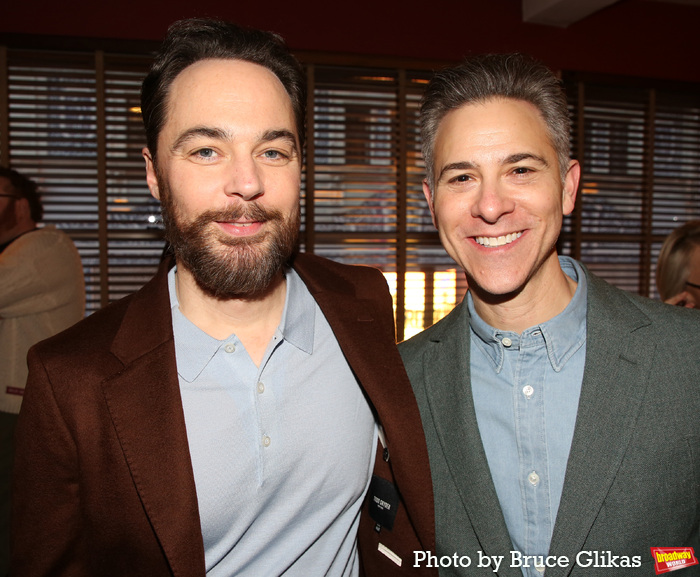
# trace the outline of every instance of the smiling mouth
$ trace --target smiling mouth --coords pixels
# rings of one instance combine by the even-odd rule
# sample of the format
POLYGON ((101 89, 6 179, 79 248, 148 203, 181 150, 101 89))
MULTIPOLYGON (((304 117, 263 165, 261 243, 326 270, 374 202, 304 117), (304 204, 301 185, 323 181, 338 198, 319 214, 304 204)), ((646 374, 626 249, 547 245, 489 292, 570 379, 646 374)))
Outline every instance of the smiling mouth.
POLYGON ((515 233, 511 233, 507 235, 495 237, 479 236, 475 237, 476 243, 482 246, 489 247, 497 247, 509 244, 516 240, 522 236, 522 232, 515 233))

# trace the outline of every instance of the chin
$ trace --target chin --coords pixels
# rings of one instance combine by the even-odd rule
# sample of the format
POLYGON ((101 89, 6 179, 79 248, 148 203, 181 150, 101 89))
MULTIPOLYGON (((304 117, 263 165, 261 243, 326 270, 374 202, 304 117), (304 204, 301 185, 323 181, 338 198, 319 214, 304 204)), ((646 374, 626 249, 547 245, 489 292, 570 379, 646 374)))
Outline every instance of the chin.
POLYGON ((517 281, 496 283, 490 282, 479 282, 479 280, 468 277, 468 282, 469 288, 474 290, 482 300, 506 301, 520 293, 524 287, 523 283, 515 282, 517 281))

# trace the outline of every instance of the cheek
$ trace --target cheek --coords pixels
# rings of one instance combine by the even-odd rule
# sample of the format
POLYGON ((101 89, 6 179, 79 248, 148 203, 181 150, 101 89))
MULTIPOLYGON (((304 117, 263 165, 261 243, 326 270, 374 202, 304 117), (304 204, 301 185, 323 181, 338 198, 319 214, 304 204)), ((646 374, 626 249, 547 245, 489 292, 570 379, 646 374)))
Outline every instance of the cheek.
POLYGON ((441 227, 454 228, 467 221, 471 208, 467 202, 465 195, 454 195, 443 193, 435 197, 434 204, 434 216, 438 223, 441 227))

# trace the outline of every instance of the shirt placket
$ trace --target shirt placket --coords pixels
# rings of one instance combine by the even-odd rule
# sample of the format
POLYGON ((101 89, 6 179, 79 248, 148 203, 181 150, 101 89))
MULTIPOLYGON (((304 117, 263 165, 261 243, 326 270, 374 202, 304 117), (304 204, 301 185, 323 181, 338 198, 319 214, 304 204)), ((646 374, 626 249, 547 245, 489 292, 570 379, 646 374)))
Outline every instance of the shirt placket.
MULTIPOLYGON (((545 434, 544 385, 547 362, 546 351, 540 331, 533 334, 522 334, 517 349, 508 352, 517 355, 513 394, 516 434, 519 456, 519 480, 522 498, 524 519, 523 553, 529 555, 546 556, 550 532, 549 505, 549 486, 545 434)), ((523 573, 529 577, 539 577, 544 570, 544 566, 534 566, 531 561, 523 573)))

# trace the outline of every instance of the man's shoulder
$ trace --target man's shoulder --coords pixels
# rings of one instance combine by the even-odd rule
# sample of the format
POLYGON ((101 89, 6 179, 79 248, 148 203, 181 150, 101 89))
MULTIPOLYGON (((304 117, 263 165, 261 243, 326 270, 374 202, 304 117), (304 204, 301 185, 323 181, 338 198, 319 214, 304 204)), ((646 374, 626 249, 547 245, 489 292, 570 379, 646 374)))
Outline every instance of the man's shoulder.
POLYGON ((34 347, 43 355, 67 356, 71 357, 80 356, 87 350, 95 350, 107 347, 112 341, 123 319, 133 295, 129 295, 102 308, 65 330, 39 343, 34 347))
POLYGON ((311 284, 322 288, 342 291, 345 286, 351 286, 360 293, 365 293, 371 296, 378 288, 386 289, 387 285, 384 277, 380 270, 370 266, 345 264, 316 255, 307 253, 298 253, 294 259, 293 267, 302 278, 307 285, 311 284))
POLYGON ((444 339, 450 337, 454 332, 463 330, 464 322, 463 315, 468 314, 466 303, 463 301, 455 306, 452 311, 436 323, 397 345, 405 363, 410 359, 416 359, 420 355, 434 343, 438 343, 444 339))
POLYGON ((51 249, 56 250, 63 250, 66 246, 73 250, 77 250, 71 238, 63 231, 58 229, 51 225, 48 225, 43 227, 28 231, 15 239, 7 248, 8 252, 13 250, 22 251, 51 249))
POLYGON ((378 278, 383 276, 380 270, 374 267, 363 265, 347 264, 332 260, 328 258, 313 254, 301 252, 296 255, 294 262, 294 268, 305 270, 314 270, 330 272, 352 279, 359 277, 373 277, 378 278))
MULTIPOLYGON (((53 357, 81 358, 109 350, 118 333, 122 328, 125 318, 139 317, 140 323, 136 330, 143 330, 145 326, 157 327, 159 320, 157 311, 161 309, 156 301, 156 296, 166 295, 167 288, 160 286, 164 281, 164 276, 160 273, 134 293, 111 303, 88 316, 69 328, 39 343, 35 347, 42 356, 53 357), (138 302, 137 311, 132 308, 134 301, 138 302)), ((141 335, 134 335, 134 339, 141 338, 141 335)))
POLYGON ((605 310, 615 314, 605 315, 605 323, 615 323, 632 316, 640 319, 640 324, 651 327, 656 334, 665 335, 669 332, 674 333, 680 331, 697 330, 700 319, 700 311, 674 306, 626 291, 611 284, 587 270, 589 285, 589 293, 588 306, 596 311, 605 310))

